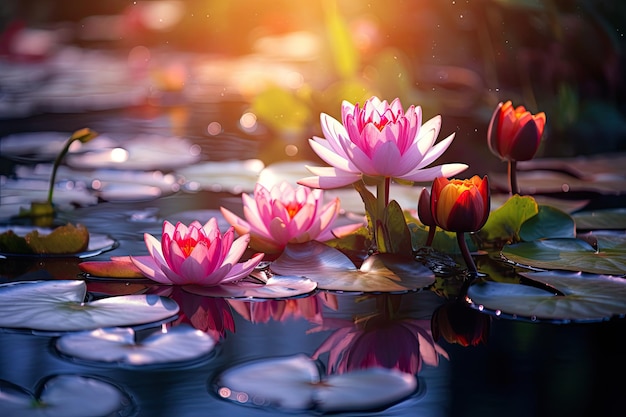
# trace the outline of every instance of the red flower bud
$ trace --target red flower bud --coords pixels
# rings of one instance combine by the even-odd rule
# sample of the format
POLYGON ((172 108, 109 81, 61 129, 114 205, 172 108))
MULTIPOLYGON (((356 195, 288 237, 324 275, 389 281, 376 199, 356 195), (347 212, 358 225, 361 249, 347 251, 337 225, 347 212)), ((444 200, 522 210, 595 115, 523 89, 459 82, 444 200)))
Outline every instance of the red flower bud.
POLYGON ((504 160, 526 161, 533 158, 539 147, 546 121, 546 115, 542 112, 533 115, 523 106, 519 106, 514 108, 510 100, 505 103, 499 103, 492 116, 487 133, 489 147, 492 153, 504 160))
POLYGON ((444 177, 438 177, 433 182, 431 190, 431 211, 435 224, 445 230, 452 232, 474 232, 480 230, 487 221, 490 211, 490 191, 487 175, 483 178, 474 175, 472 178, 463 180, 455 179, 449 180, 444 177))

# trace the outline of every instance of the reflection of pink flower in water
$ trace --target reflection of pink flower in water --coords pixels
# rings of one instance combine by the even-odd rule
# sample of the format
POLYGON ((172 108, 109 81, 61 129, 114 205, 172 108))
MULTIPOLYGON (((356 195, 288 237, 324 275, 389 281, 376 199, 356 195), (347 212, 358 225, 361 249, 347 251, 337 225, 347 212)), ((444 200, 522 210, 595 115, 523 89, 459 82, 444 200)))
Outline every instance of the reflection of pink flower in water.
POLYGON ((381 367, 400 370, 407 373, 416 374, 422 369, 423 364, 437 366, 439 362, 439 356, 448 357, 447 353, 434 341, 430 328, 430 320, 409 318, 390 318, 382 309, 380 314, 354 321, 340 320, 325 320, 325 327, 339 327, 316 351, 313 355, 314 360, 325 353, 329 354, 327 369, 329 373, 344 373, 350 371, 374 367, 381 367))
POLYGON ((248 301, 234 300, 229 300, 230 305, 245 319, 254 323, 266 323, 273 320, 278 322, 290 319, 299 319, 301 318, 314 323, 322 323, 322 311, 324 305, 333 309, 337 309, 337 301, 335 295, 327 293, 319 293, 308 297, 283 300, 248 301))
POLYGON ((187 292, 180 287, 176 286, 155 286, 150 289, 150 293, 166 296, 172 299, 178 303, 180 307, 179 315, 177 319, 170 324, 173 326, 183 323, 189 324, 195 328, 211 335, 218 341, 226 336, 226 331, 235 332, 235 325, 231 308, 226 299, 201 296, 187 292))

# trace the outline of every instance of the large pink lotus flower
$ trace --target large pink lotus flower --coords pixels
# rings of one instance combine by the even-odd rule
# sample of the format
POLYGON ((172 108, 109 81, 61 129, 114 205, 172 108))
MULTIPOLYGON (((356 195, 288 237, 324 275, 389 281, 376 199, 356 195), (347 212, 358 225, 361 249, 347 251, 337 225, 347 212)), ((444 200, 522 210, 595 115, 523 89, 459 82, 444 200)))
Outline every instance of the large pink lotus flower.
POLYGON ((342 102, 342 123, 326 114, 321 113, 321 126, 326 140, 317 136, 309 140, 311 146, 318 156, 332 167, 306 167, 315 176, 302 179, 298 183, 314 188, 331 189, 353 184, 364 176, 389 178, 417 182, 430 181, 437 177, 448 177, 456 175, 469 167, 465 164, 455 163, 427 167, 442 155, 452 143, 454 133, 438 143, 434 144, 441 127, 441 116, 436 116, 422 124, 422 107, 411 105, 405 112, 398 97, 390 103, 375 96, 367 100, 361 108, 346 101, 342 102))
POLYGON ((313 240, 326 241, 354 231, 365 224, 360 223, 331 229, 340 209, 340 203, 338 197, 324 205, 322 190, 313 190, 307 187, 299 186, 294 188, 288 182, 281 182, 268 189, 260 183, 256 185, 253 196, 242 194, 244 216, 245 220, 226 209, 222 207, 221 211, 226 220, 231 224, 240 235, 251 234, 250 246, 254 249, 270 254, 282 252, 288 243, 303 243, 313 240))
POLYGON ((242 263, 238 262, 247 248, 250 239, 250 235, 243 235, 234 240, 234 228, 229 228, 222 236, 216 218, 212 218, 204 225, 197 221, 193 221, 188 227, 180 222, 175 225, 165 220, 163 224, 161 243, 152 235, 145 233, 144 238, 150 256, 131 256, 131 261, 141 271, 143 275, 159 283, 180 285, 195 284, 205 286, 213 286, 236 281, 245 277, 259 264, 265 254, 260 253, 256 254, 250 259, 242 263))

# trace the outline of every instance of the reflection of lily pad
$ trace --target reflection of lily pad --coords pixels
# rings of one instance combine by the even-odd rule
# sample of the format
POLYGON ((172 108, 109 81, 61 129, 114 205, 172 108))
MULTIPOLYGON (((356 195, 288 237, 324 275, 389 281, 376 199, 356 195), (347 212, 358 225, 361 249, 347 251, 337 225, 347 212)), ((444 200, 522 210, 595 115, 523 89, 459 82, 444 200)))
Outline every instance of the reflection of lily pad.
POLYGON ((539 285, 529 285, 495 282, 476 283, 470 286, 468 293, 474 307, 500 314, 513 315, 522 318, 567 321, 595 321, 608 319, 614 316, 626 316, 626 280, 608 275, 583 274, 561 271, 544 271, 521 274, 539 285), (564 295, 555 295, 558 291, 564 295))
POLYGON ((417 290, 428 286, 435 281, 434 273, 423 265, 411 259, 400 259, 391 255, 381 254, 369 256, 358 270, 354 264, 348 257, 338 250, 319 242, 312 241, 306 243, 291 245, 287 245, 284 251, 270 266, 272 272, 280 275, 293 276, 303 276, 317 282, 318 288, 327 290, 369 292, 403 292, 417 290))
POLYGON ((0 407, 3 416, 28 417, 49 417, 53 416, 74 417, 97 417, 115 415, 130 415, 134 406, 127 395, 111 384, 99 379, 74 375, 59 375, 48 379, 41 384, 40 395, 36 397, 24 389, 8 382, 0 380, 0 407))
POLYGON ((93 329, 101 327, 129 326, 156 322, 170 318, 178 312, 179 308, 176 302, 168 298, 154 295, 131 295, 106 298, 85 303, 86 287, 85 281, 69 280, 58 280, 56 281, 27 281, 0 285, 0 327, 13 328, 24 328, 48 331, 73 331, 93 329))
POLYGON ((559 269, 571 271, 580 271, 599 274, 620 275, 626 271, 626 234, 619 234, 613 235, 594 233, 595 247, 586 240, 561 238, 540 240, 504 246, 501 254, 510 261, 523 265, 544 269, 559 269))
POLYGON ((318 285, 310 279, 299 277, 284 277, 276 276, 270 278, 264 283, 245 280, 230 284, 226 284, 210 287, 190 285, 184 287, 185 291, 202 296, 225 298, 244 298, 267 299, 281 299, 305 295, 314 291, 318 285))
POLYGON ((260 360, 247 363, 228 369, 219 376, 216 385, 217 394, 222 398, 232 400, 239 404, 261 404, 286 411, 306 411, 313 408, 322 412, 363 411, 387 407, 411 395, 418 388, 415 376, 395 370, 376 367, 337 375, 332 375, 323 380, 316 362, 303 354, 288 357, 260 360))
POLYGON ((137 366, 183 362, 203 357, 213 350, 216 341, 206 333, 186 325, 180 325, 171 328, 166 332, 162 332, 160 328, 138 343, 135 338, 135 331, 130 328, 121 328, 97 329, 90 331, 71 333, 66 334, 57 339, 55 346, 59 352, 73 359, 107 363, 112 363, 123 366, 137 366))

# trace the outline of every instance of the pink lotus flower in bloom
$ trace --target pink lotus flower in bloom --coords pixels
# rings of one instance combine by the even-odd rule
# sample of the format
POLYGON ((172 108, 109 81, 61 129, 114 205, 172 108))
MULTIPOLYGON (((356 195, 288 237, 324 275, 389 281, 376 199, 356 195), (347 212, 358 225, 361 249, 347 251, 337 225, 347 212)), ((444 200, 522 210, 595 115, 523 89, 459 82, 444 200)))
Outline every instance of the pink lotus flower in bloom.
POLYGON ((243 206, 245 220, 228 210, 222 207, 221 211, 225 218, 235 229, 240 235, 247 234, 251 235, 250 246, 255 249, 267 253, 281 253, 288 243, 303 243, 313 240, 326 241, 355 230, 364 225, 360 223, 331 229, 340 209, 340 203, 338 197, 328 203, 323 204, 323 191, 300 186, 294 188, 288 182, 282 182, 275 185, 269 190, 261 184, 256 185, 253 196, 242 194, 243 206))
POLYGON ((346 101, 342 102, 342 123, 326 114, 321 113, 321 126, 326 140, 317 136, 309 140, 311 146, 318 156, 332 167, 306 167, 315 176, 302 179, 298 183, 314 188, 331 189, 353 184, 364 176, 390 178, 418 182, 430 181, 437 177, 448 177, 456 175, 469 167, 465 164, 455 163, 427 167, 442 155, 450 145, 454 137, 454 133, 435 145, 435 141, 441 128, 441 116, 436 116, 422 124, 422 107, 411 105, 405 112, 398 97, 390 103, 375 96, 367 100, 361 108, 346 101))
POLYGON ((247 248, 250 239, 250 235, 243 235, 234 240, 234 228, 229 228, 222 236, 216 218, 212 218, 204 225, 197 221, 193 221, 188 227, 180 222, 174 225, 166 220, 163 224, 162 239, 160 243, 153 235, 146 233, 144 239, 150 255, 146 256, 131 256, 131 261, 145 276, 159 283, 181 285, 193 284, 205 286, 213 286, 233 282, 245 277, 259 264, 263 257, 262 253, 256 254, 250 259, 242 263, 238 262, 247 248))

